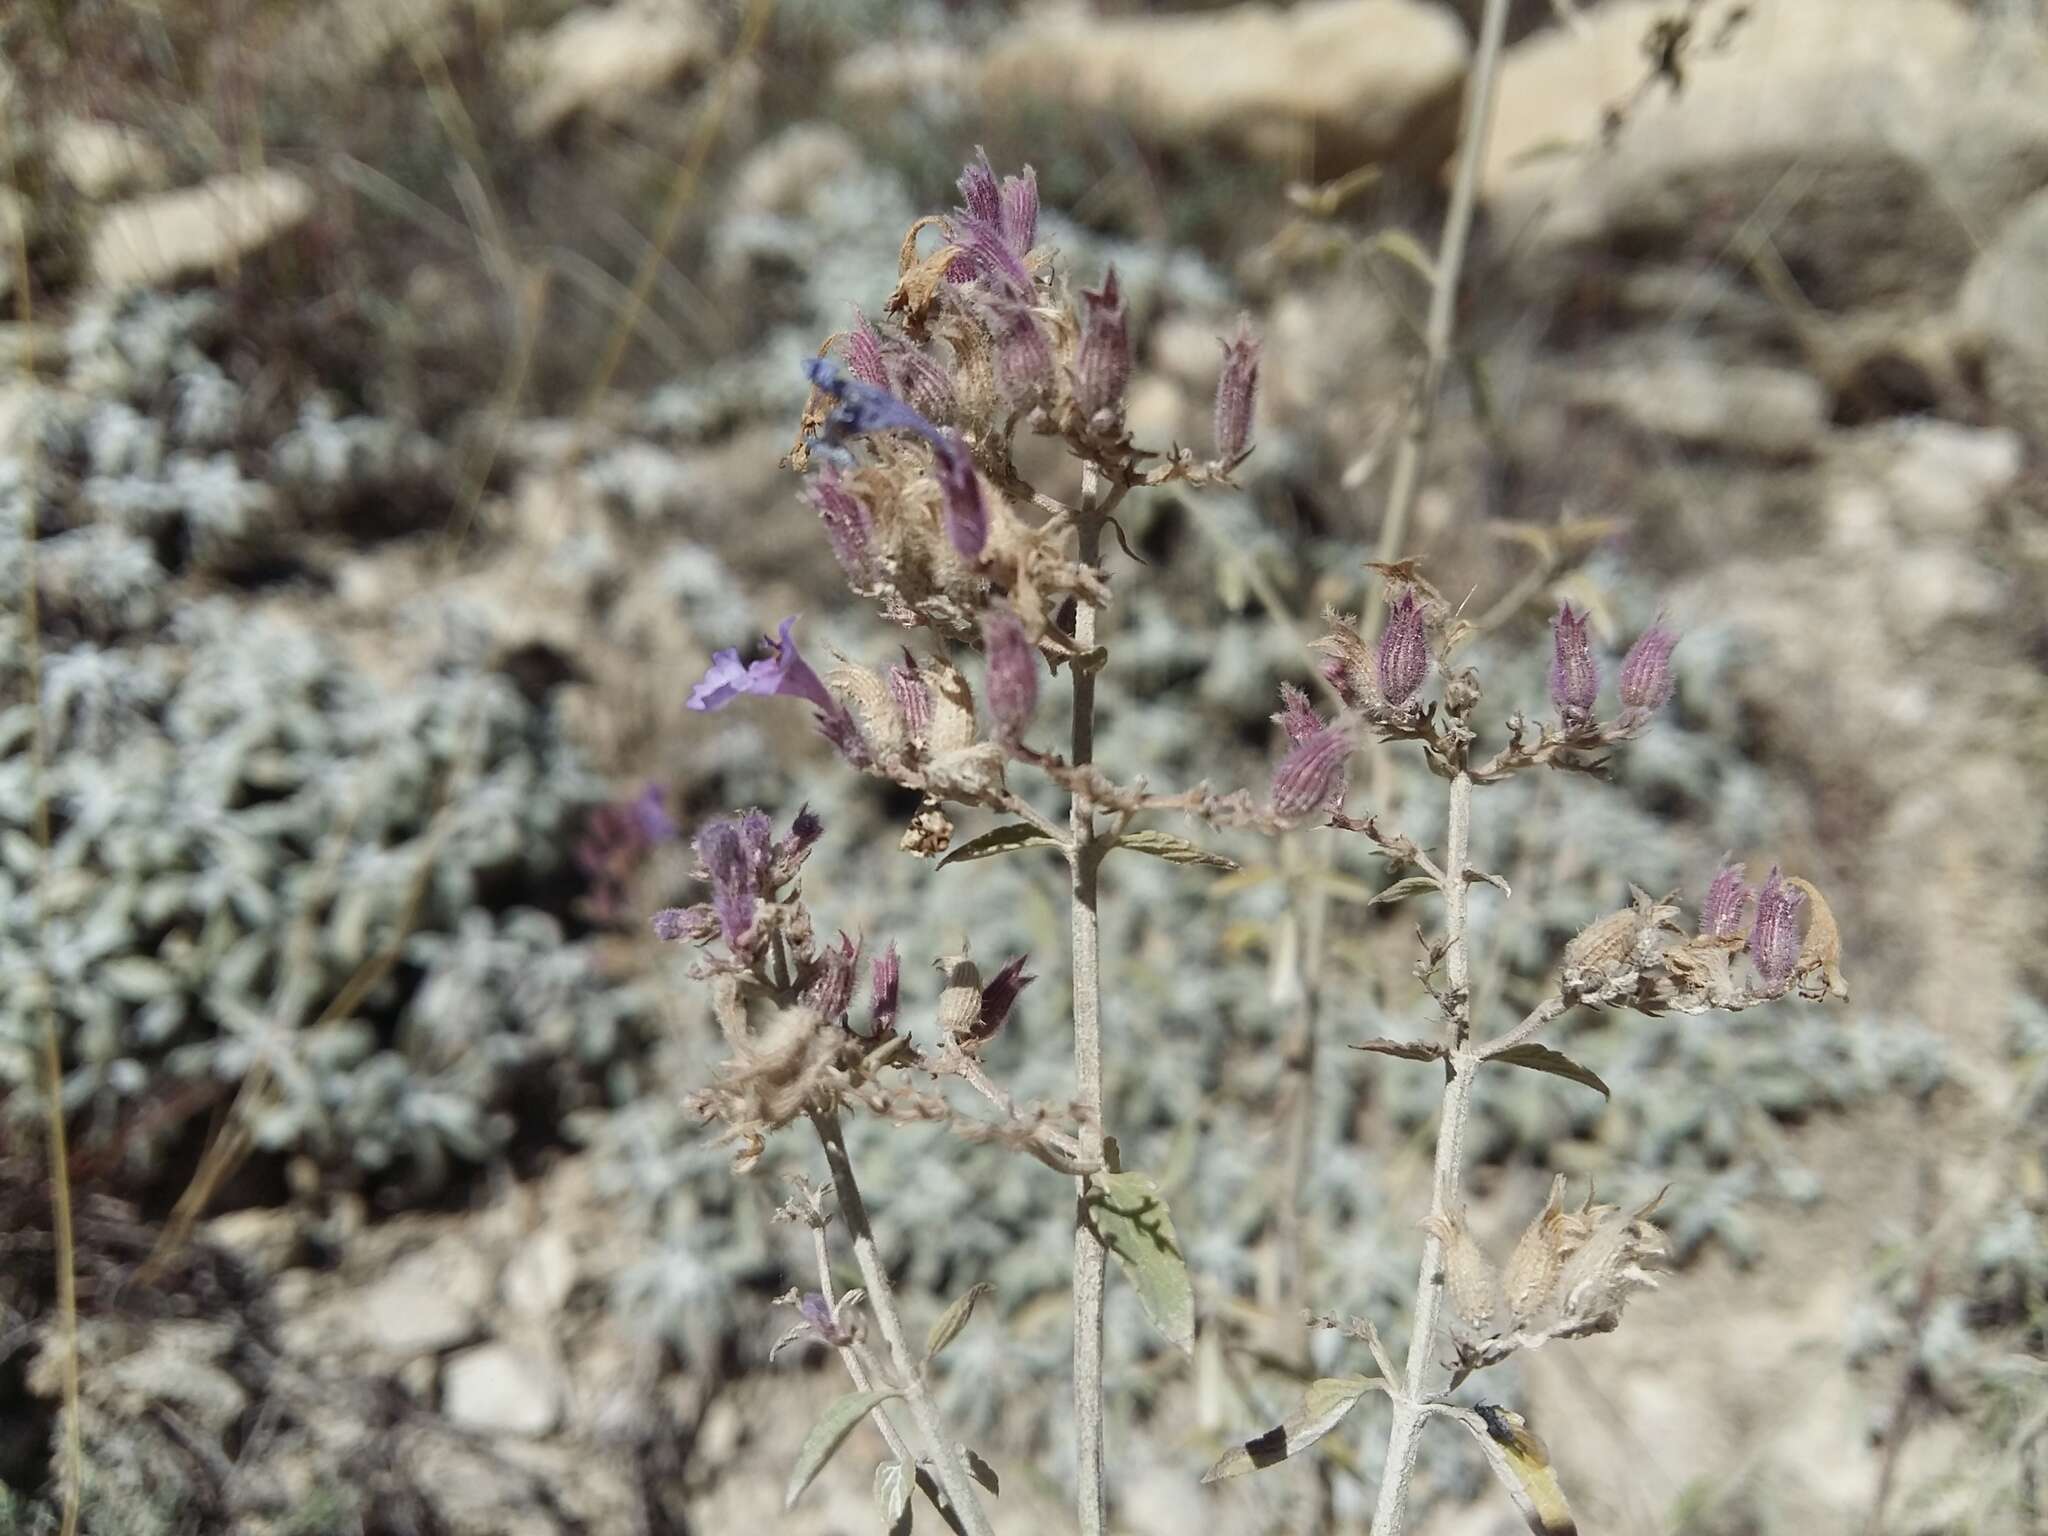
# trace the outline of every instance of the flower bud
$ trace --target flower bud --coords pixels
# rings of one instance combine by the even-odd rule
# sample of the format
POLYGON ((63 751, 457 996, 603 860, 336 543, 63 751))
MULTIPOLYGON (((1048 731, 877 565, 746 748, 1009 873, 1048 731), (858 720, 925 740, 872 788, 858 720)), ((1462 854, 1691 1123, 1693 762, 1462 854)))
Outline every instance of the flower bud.
POLYGON ((698 943, 707 942, 721 931, 721 921, 712 906, 702 904, 686 908, 667 908, 657 912, 650 921, 657 940, 666 943, 687 941, 698 943))
POLYGON ((897 341, 884 347, 882 357, 890 388, 917 412, 934 421, 948 420, 956 414, 957 400, 952 383, 943 367, 923 350, 907 342, 897 341))
POLYGON ((823 953, 819 969, 805 990, 804 1001, 828 1022, 839 1020, 846 1014, 852 1000, 859 957, 859 945, 842 932, 837 946, 827 946, 823 953))
POLYGON ((1223 343, 1224 361, 1217 388, 1214 415, 1216 458, 1225 465, 1235 464, 1249 450, 1254 419, 1259 364, 1262 344, 1251 334, 1249 317, 1243 318, 1235 338, 1223 343))
POLYGON ((955 435, 948 435, 945 446, 935 454, 935 466, 943 500, 944 522, 949 541, 957 554, 964 560, 971 562, 979 558, 987 539, 988 520, 974 463, 964 443, 955 435))
POLYGON ((1035 244, 1040 205, 1035 169, 1027 165, 1020 176, 1004 178, 1000 190, 999 226, 1006 243, 1020 256, 1027 254, 1035 244))
POLYGON ((1375 676, 1382 699, 1390 708, 1405 705, 1419 687, 1426 674, 1429 661, 1425 632, 1425 608, 1413 589, 1404 589, 1391 606, 1375 653, 1375 676))
POLYGON ((829 544, 847 579, 856 587, 871 586, 875 574, 872 519, 867 509, 840 478, 836 470, 828 467, 808 481, 804 491, 824 528, 829 544))
POLYGON ((884 363, 882 339, 857 305, 854 309, 854 326, 847 334, 845 348, 847 368, 855 378, 868 385, 886 389, 891 385, 884 363))
POLYGON ((1711 883, 1701 909, 1698 934, 1703 938, 1729 938, 1739 936, 1744 930, 1746 908, 1756 891, 1745 882, 1743 865, 1725 863, 1711 883))
POLYGON ((1553 623, 1553 658, 1549 674, 1549 694, 1566 725, 1580 725, 1590 720, 1598 696, 1599 678, 1598 662, 1591 652, 1588 614, 1574 611, 1567 601, 1553 623))
POLYGON ((1083 417, 1091 419, 1103 411, 1120 411, 1132 366, 1126 306, 1113 264, 1107 271, 1100 290, 1082 290, 1083 322, 1074 365, 1074 400, 1083 417))
POLYGON ((1053 355, 1027 300, 1005 300, 990 306, 990 320, 996 335, 996 369, 1005 391, 1013 400, 1027 401, 1041 394, 1052 378, 1053 355))
POLYGON ((972 218, 999 226, 1001 218, 1001 195, 996 178, 984 149, 977 147, 975 158, 966 165, 956 184, 962 198, 964 211, 972 218))
POLYGON ((1672 651, 1678 639, 1676 633, 1660 623, 1652 626, 1638 638, 1625 657, 1619 679, 1620 700, 1625 709, 1650 713, 1660 709, 1672 696, 1675 687, 1670 664, 1672 651))
POLYGON ((1803 892, 1782 877, 1780 870, 1774 866, 1756 897, 1756 914, 1748 945, 1750 957, 1767 988, 1773 991, 1783 988, 1797 969, 1802 943, 1797 916, 1805 900, 1803 892))
POLYGON ((994 1035, 1006 1021, 1019 995, 1037 977, 1023 973, 1028 956, 1018 955, 1008 962, 986 983, 981 992, 979 1017, 973 1033, 975 1038, 984 1040, 994 1035))
POLYGON ((1004 736, 1011 739, 1020 737, 1030 721, 1038 699, 1038 665, 1035 650, 1017 616, 1006 608, 993 608, 983 616, 983 635, 987 661, 985 696, 990 712, 1004 736))
POLYGON ((901 969, 900 955, 893 940, 877 958, 872 968, 870 1015, 878 1031, 887 1031, 893 1027, 899 1009, 901 969))
POLYGON ((1289 738, 1290 744, 1295 746, 1324 729, 1325 723, 1310 704, 1307 694, 1301 689, 1291 684, 1281 684, 1282 709, 1270 718, 1280 726, 1289 738))
POLYGON ((1269 795, 1274 813, 1284 818, 1295 818, 1340 805, 1346 789, 1346 766, 1353 747, 1346 733, 1334 727, 1324 727, 1297 743, 1275 770, 1269 795))
POLYGON ((799 1303, 799 1313, 819 1341, 836 1347, 848 1344, 852 1336, 834 1319, 831 1305, 820 1292, 804 1293, 799 1303))
POLYGON ((928 736, 933 716, 933 702, 931 692, 910 652, 905 648, 903 663, 892 666, 888 675, 888 687, 905 727, 913 741, 922 744, 928 736))

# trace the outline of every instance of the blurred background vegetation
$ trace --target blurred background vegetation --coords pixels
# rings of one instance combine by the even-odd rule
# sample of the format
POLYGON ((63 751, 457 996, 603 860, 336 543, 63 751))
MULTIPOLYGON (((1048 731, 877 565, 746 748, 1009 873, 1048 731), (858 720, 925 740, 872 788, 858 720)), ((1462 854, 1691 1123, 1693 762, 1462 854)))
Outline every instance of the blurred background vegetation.
MULTIPOLYGON (((768 1217, 808 1155, 792 1143, 740 1181, 677 1104, 718 1055, 714 1028, 643 914, 695 896, 684 846, 634 835, 625 807, 651 785, 680 824, 743 804, 827 820, 807 889, 821 919, 922 955, 1029 951, 1040 975, 989 1062, 1022 1099, 1068 1095, 1061 882, 1021 859, 935 871, 894 851, 907 803, 840 768, 790 710, 689 716, 682 699, 708 654, 801 609, 811 644, 875 660, 898 636, 852 601, 786 470, 806 355, 892 288, 900 238, 983 144, 1000 170, 1035 165, 1062 269, 1089 283, 1113 260, 1133 301, 1135 435, 1201 445, 1220 336, 1247 310, 1267 343, 1258 450, 1228 495, 1132 498, 1099 754, 1162 783, 1263 784, 1279 683, 1304 679, 1316 613, 1360 603, 1409 390, 1479 0, 1053 6, 849 0, 22 0, 0 27, 0 1040, 0 1532, 56 1530, 67 1430, 77 1432, 88 1532, 527 1533, 871 1529, 870 1456, 843 1454, 787 1517, 778 1498, 796 1443, 838 1383, 822 1350, 763 1360, 808 1250, 768 1217), (67 1415, 42 1042, 56 1031, 76 1222, 80 1404, 67 1415)), ((1828 891, 1846 934, 1852 1002, 1715 1019, 1580 1018, 1567 1032, 1614 1098, 1529 1073, 1485 1085, 1475 1112, 1475 1226, 1516 1231, 1558 1171, 1631 1203, 1663 1186, 1677 1273, 1611 1337, 1543 1351, 1487 1382, 1543 1430, 1588 1531, 2022 1533, 2048 1523, 2048 842, 2048 24, 2027 0, 1517 0, 1446 392, 1407 552, 1477 617, 1492 717, 1541 702, 1545 615, 1568 596, 1616 648, 1662 611, 1684 633, 1677 704, 1607 786, 1527 781, 1480 797, 1474 856, 1516 892, 1475 901, 1479 1008, 1509 1014, 1541 991, 1564 939, 1640 885, 1697 900, 1722 854, 1800 871, 1828 891)), ((1133 1162, 1161 1171, 1198 1278, 1197 1358, 1157 1353, 1128 1295, 1111 1310, 1115 1514, 1128 1532, 1364 1530, 1377 1428, 1242 1486, 1196 1486, 1221 1446, 1275 1420, 1308 1370, 1359 1369, 1298 1325, 1303 1305, 1399 1321, 1427 1196, 1431 1071, 1340 1049, 1418 1027, 1411 915, 1367 905, 1379 868, 1308 835, 1235 847, 1242 874, 1113 867, 1106 896, 1111 1122, 1133 1162), (1304 986, 1323 1020, 1316 1093, 1298 1098, 1304 986), (1303 1112, 1314 1151, 1296 1182, 1285 1149, 1303 1112)), ((1004 1152, 863 1125, 854 1151, 915 1315, 986 1279, 998 1304, 949 1350, 944 1392, 1003 1477, 1000 1530, 1062 1529, 1068 1186, 1004 1152)), ((1513 1530, 1462 1445, 1425 1444, 1432 1532, 1513 1530)), ((1430 843, 1438 801, 1411 762, 1380 748, 1352 799, 1430 843)))

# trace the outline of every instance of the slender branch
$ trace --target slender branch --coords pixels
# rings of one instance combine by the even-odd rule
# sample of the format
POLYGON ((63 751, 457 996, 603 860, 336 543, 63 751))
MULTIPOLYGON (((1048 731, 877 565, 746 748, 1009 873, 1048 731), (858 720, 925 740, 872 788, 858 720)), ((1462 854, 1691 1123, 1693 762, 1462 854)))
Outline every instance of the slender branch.
MULTIPOLYGON (((839 1322, 839 1301, 832 1277, 824 1224, 822 1215, 812 1229, 820 1290, 835 1327, 839 1322)), ((894 1456, 907 1467, 915 1467, 916 1461, 901 1433, 887 1414, 885 1405, 879 1405, 869 1414, 894 1456)), ((874 1377, 850 1338, 848 1343, 837 1346, 836 1350, 856 1390, 864 1392, 873 1390, 874 1377)))
MULTIPOLYGON (((958 1076, 1007 1118, 1013 1120, 1019 1117, 1014 1099, 990 1079, 978 1060, 965 1051, 955 1049, 942 1061, 941 1070, 958 1076)), ((1040 1130, 1041 1138, 1048 1146, 1069 1159, 1077 1160, 1081 1157, 1080 1145, 1075 1139, 1047 1125, 1040 1130)))
MULTIPOLYGON (((1070 807, 1069 848, 1073 1009, 1076 1100, 1083 1114, 1080 1136, 1081 1151, 1101 1164, 1104 1154, 1098 883, 1101 855, 1091 799, 1077 786, 1070 807)), ((1077 1180, 1072 1288, 1074 1317, 1073 1382, 1076 1446, 1077 1524, 1080 1536, 1104 1536, 1105 1496, 1103 1373, 1103 1318, 1106 1253, 1088 1212, 1088 1180, 1077 1180)), ((1078 767, 1092 763, 1095 723, 1096 669, 1072 668, 1071 762, 1078 767)), ((1092 464, 1084 467, 1081 513, 1077 521, 1078 563, 1091 568, 1100 563, 1104 508, 1098 471, 1092 464)), ((1098 612, 1085 598, 1077 602, 1074 639, 1080 650, 1092 649, 1097 642, 1098 612)))
POLYGON ((811 1117, 825 1152, 834 1187, 866 1288, 867 1298, 890 1352, 899 1385, 924 1438, 939 1482, 969 1536, 994 1536, 954 1440, 947 1435, 928 1387, 920 1358, 913 1353, 897 1310, 891 1281, 883 1263, 851 1165, 837 1110, 814 1111, 811 1117))
MULTIPOLYGON (((1451 354, 1460 279, 1474 215, 1480 173, 1488 148, 1497 93, 1497 78, 1508 10, 1507 0, 1487 0, 1468 86, 1459 165, 1432 273, 1430 304, 1426 321, 1424 363, 1398 448, 1376 556, 1381 563, 1400 559, 1425 465, 1428 443, 1444 376, 1451 354)), ((1368 591, 1363 619, 1364 633, 1376 632, 1385 600, 1381 583, 1374 582, 1368 591)))
POLYGON ((1505 1033, 1477 1047, 1474 1053, 1479 1059, 1489 1059, 1498 1056, 1531 1039, 1547 1024, 1568 1011, 1575 1004, 1559 994, 1552 994, 1541 1001, 1521 1022, 1505 1033))
MULTIPOLYGON (((1468 884, 1463 877, 1469 863, 1471 779, 1461 770, 1451 781, 1444 880, 1446 1001, 1451 1023, 1450 1075, 1444 1090, 1434 1163, 1431 1215, 1447 1221, 1458 1208, 1463 1147, 1472 1087, 1479 1061, 1466 1045, 1470 1027, 1470 964, 1467 927, 1468 884)), ((1434 1358, 1443 1307, 1442 1244, 1435 1232, 1444 1222, 1432 1220, 1426 1239, 1416 1288, 1403 1394, 1396 1400, 1372 1530, 1376 1536, 1401 1536, 1422 1428, 1430 1415, 1426 1401, 1438 1369, 1434 1358)))

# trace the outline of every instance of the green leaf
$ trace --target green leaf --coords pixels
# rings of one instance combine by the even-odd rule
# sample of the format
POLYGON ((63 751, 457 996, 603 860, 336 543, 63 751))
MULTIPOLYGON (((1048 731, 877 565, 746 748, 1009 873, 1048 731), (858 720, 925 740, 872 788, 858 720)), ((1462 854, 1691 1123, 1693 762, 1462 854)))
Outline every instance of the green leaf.
POLYGON ((1368 249, 1388 256, 1411 269, 1429 286, 1434 287, 1436 280, 1434 263, 1414 236, 1402 228, 1389 228, 1375 235, 1368 243, 1368 249))
POLYGON ((899 1461, 891 1460, 880 1463, 876 1468, 873 1491, 885 1536, 908 1536, 913 1527, 912 1493, 915 1487, 914 1469, 899 1461))
POLYGON ((1430 875, 1412 875, 1396 881, 1376 894, 1368 904, 1374 906, 1398 902, 1412 895, 1427 891, 1436 891, 1440 889, 1438 881, 1430 875))
POLYGON ((959 1447, 970 1477, 992 1496, 1000 1496, 1000 1478, 991 1465, 969 1446, 962 1443, 959 1447))
POLYGON ((1608 1086, 1592 1071, 1561 1053, 1543 1045, 1531 1042, 1520 1045, 1486 1059, 1530 1070, 1566 1078, 1597 1090, 1605 1097, 1612 1098, 1608 1086))
POLYGON ((987 1282, 979 1282, 952 1302, 933 1325, 928 1335, 925 1360, 929 1362, 937 1357, 963 1330, 980 1301, 994 1292, 995 1287, 987 1282))
POLYGON ((958 862, 967 862, 1034 847, 1060 847, 1059 841, 1038 828, 1026 823, 1013 823, 996 828, 955 848, 939 861, 939 868, 958 862))
POLYGON ((882 1403, 902 1395, 899 1391, 891 1389, 845 1394, 834 1401, 804 1439, 786 1487, 784 1509, 790 1509, 850 1432, 861 1419, 882 1403))
POLYGON ((1310 1384, 1300 1405, 1276 1427, 1227 1451, 1201 1479, 1207 1484, 1269 1466, 1300 1453, 1320 1440, 1339 1424, 1367 1392, 1381 1385, 1379 1378, 1356 1376, 1320 1379, 1310 1384))
POLYGON ((1172 863, 1186 865, 1201 865, 1232 871, 1240 868, 1235 861, 1204 849, 1181 838, 1157 830, 1141 830, 1124 834, 1117 838, 1115 846, 1151 855, 1172 863))
POLYGON ((1438 1043, 1417 1041, 1400 1041, 1384 1038, 1377 1038, 1372 1040, 1352 1044, 1350 1048, 1419 1061, 1442 1059, 1447 1053, 1445 1047, 1438 1043))
POLYGON ((1191 1284, 1169 1212, 1152 1177, 1141 1172, 1102 1172, 1093 1175, 1087 1204, 1097 1232, 1136 1291, 1144 1311, 1165 1339, 1184 1353, 1193 1354, 1194 1318, 1191 1284))

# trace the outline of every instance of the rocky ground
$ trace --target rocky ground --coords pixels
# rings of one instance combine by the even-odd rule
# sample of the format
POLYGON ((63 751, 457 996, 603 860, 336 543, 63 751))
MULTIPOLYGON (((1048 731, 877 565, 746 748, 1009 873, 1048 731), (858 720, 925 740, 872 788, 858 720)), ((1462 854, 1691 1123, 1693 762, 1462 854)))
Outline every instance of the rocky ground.
MULTIPOLYGON (((26 612, 30 538, 42 630, 0 638, 0 1247, 0 1531, 53 1529, 63 1390, 37 1056, 47 998, 62 1030, 80 1217, 82 1435, 90 1532, 841 1532, 874 1523, 864 1429, 787 1515, 779 1500, 798 1443, 839 1384, 822 1349, 763 1362, 806 1254, 769 1216, 798 1150, 739 1183, 677 1105, 716 1054, 699 999, 638 918, 689 893, 684 849, 632 849, 612 884, 590 818, 652 781, 684 822, 736 804, 826 815, 813 899, 918 954, 958 936, 1031 952, 1043 977, 991 1065, 1025 1097, 1064 1097, 1058 892, 1025 871, 958 886, 892 851, 905 808, 845 776, 790 716, 693 717, 682 700, 708 653, 799 609, 819 645, 878 656, 893 636, 851 602, 781 459, 803 404, 797 361, 893 285, 898 242, 975 147, 1039 170, 1049 239, 1085 280, 1115 260, 1138 326, 1130 421, 1140 441, 1206 443, 1219 336, 1246 310, 1267 344, 1257 452, 1228 496, 1133 502, 1103 745, 1170 781, 1263 782, 1276 684, 1306 675, 1294 624, 1359 596, 1409 388, 1479 5, 1417 0, 1101 7, 307 0, 287 5, 81 6, 2 22, 0 185, 0 596, 26 612), (33 838, 39 781, 57 817, 47 862, 33 838), (177 1239, 195 1175, 209 1214, 177 1239), (50 759, 31 760, 35 692, 50 759)), ((1510 1231, 1557 1170, 1643 1196, 1665 1183, 1677 1270, 1616 1335, 1536 1353, 1496 1382, 1544 1430, 1586 1530, 2023 1532, 2048 1519, 2048 848, 2034 811, 2048 756, 2048 27, 2029 5, 1910 0, 1516 4, 1449 375, 1411 545, 1442 587, 1495 614, 1480 652, 1508 684, 1539 688, 1544 611, 1568 596, 1619 642, 1661 610, 1686 634, 1675 719, 1611 789, 1517 790, 1477 835, 1519 899, 1485 921, 1481 994, 1509 999, 1630 882, 1696 891, 1724 850, 1809 871, 1842 921, 1854 995, 1828 1012, 1577 1026, 1615 1102, 1533 1075, 1481 1109, 1474 1223, 1510 1231)), ((1120 1345, 1116 1488, 1123 1531, 1364 1529, 1375 1420, 1350 1451, 1206 1490, 1201 1468, 1285 1405, 1300 1302, 1392 1316, 1404 1300, 1428 1178, 1428 1084, 1325 1052, 1308 1275, 1289 1277, 1271 1213, 1286 1099, 1287 985, 1275 854, 1234 884, 1135 870, 1108 898, 1126 1053, 1110 1113, 1146 1166, 1172 1166, 1204 1323, 1192 1366, 1120 1345)), ((855 1145, 917 1314, 990 1277, 1002 1302, 957 1345, 947 1402, 1001 1473, 1000 1530, 1060 1530, 1065 1476, 1059 1181, 875 1127, 855 1145)), ((1406 924, 1338 901, 1331 923, 1340 1038, 1398 1033, 1415 1012, 1406 924)), ((1515 1519, 1452 1446, 1424 1464, 1432 1533, 1509 1531, 1515 1519)), ((1387 768, 1370 781, 1396 819, 1431 815, 1428 782, 1387 768)))

